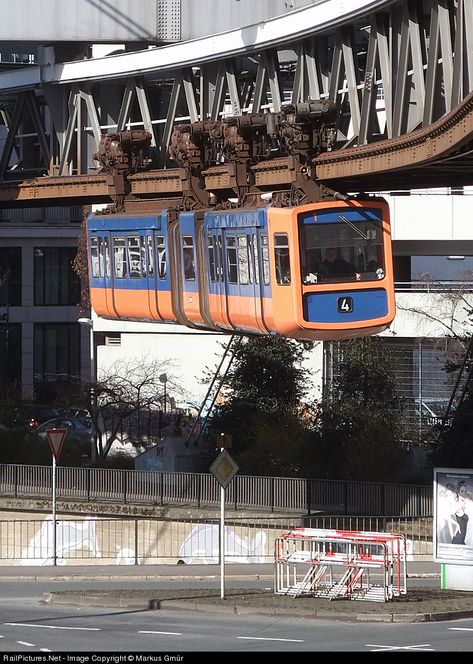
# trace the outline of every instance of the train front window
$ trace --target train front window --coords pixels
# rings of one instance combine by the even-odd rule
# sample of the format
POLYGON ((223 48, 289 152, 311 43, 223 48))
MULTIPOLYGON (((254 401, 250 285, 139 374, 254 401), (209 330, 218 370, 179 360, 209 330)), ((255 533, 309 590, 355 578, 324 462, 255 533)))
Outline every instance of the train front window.
POLYGON ((307 284, 378 280, 384 278, 385 272, 383 245, 382 210, 378 208, 344 207, 302 213, 299 217, 299 236, 301 251, 301 260, 302 282, 307 284))

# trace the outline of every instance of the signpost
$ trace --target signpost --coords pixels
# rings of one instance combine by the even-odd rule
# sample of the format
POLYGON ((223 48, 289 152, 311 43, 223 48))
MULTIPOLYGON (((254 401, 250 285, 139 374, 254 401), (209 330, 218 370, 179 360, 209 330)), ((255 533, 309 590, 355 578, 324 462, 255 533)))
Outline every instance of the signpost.
POLYGON ((53 565, 57 566, 57 554, 56 535, 57 531, 56 524, 56 463, 59 458, 64 440, 67 434, 67 429, 47 429, 46 432, 47 437, 52 453, 52 509, 53 531, 53 565))
POLYGON ((238 471, 238 467, 236 463, 225 448, 231 446, 231 437, 221 434, 222 439, 219 443, 221 451, 210 467, 210 471, 218 481, 221 487, 220 518, 220 556, 221 578, 221 598, 223 599, 225 595, 224 577, 225 569, 225 490, 232 480, 235 475, 238 471))

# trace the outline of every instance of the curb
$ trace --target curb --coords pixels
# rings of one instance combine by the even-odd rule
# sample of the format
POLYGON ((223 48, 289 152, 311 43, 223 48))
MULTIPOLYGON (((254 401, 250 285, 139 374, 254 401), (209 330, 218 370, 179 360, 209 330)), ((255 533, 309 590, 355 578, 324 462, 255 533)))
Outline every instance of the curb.
POLYGON ((240 605, 236 603, 227 605, 204 603, 190 599, 143 600, 139 598, 121 597, 109 597, 103 593, 92 594, 88 593, 69 595, 71 594, 44 593, 43 602, 50 604, 71 605, 150 610, 177 610, 198 611, 202 613, 234 615, 259 615, 295 617, 349 622, 372 623, 380 622, 387 623, 418 623, 446 621, 473 618, 473 610, 431 613, 361 613, 355 614, 323 610, 310 610, 297 608, 279 607, 272 608, 240 605))
MULTIPOLYGON (((181 581, 185 578, 210 579, 220 579, 219 574, 198 574, 195 578, 192 574, 187 575, 177 574, 174 575, 150 574, 123 575, 118 573, 102 574, 98 576, 81 573, 69 573, 67 574, 15 574, 0 576, 0 582, 6 581, 10 582, 15 581, 117 581, 151 581, 156 580, 181 581)), ((226 574, 226 579, 259 580, 274 580, 274 574, 226 574)), ((416 573, 407 575, 407 579, 430 579, 441 578, 440 573, 416 573)))

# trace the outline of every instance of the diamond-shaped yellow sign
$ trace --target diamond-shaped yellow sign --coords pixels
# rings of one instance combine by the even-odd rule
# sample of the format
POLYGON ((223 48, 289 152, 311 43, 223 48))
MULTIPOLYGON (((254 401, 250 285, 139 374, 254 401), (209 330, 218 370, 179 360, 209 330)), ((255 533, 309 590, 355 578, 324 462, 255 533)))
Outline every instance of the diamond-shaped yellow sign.
POLYGON ((230 455, 227 450, 223 450, 214 461, 210 467, 210 471, 224 489, 229 485, 235 475, 238 471, 238 466, 230 455))

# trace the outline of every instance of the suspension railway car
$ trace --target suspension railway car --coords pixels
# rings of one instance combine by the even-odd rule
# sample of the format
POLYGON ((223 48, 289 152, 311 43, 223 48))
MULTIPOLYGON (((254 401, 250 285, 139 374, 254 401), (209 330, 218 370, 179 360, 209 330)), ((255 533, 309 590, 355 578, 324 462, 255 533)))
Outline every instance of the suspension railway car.
POLYGON ((209 330, 250 334, 278 333, 284 336, 304 340, 337 340, 377 333, 387 328, 394 317, 395 309, 389 211, 386 201, 374 199, 315 203, 291 208, 267 207, 247 209, 196 211, 170 215, 168 211, 141 214, 91 215, 88 221, 88 241, 91 303, 96 313, 104 318, 172 323, 209 330))

